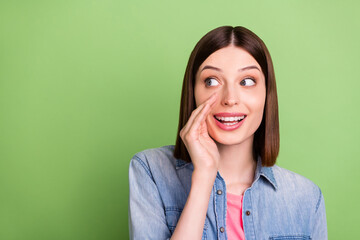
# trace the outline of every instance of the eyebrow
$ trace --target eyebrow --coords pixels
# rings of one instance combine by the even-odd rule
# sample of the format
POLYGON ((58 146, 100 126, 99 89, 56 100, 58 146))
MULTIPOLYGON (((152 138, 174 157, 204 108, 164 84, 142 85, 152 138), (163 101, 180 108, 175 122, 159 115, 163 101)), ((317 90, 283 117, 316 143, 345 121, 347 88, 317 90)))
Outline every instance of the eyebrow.
MULTIPOLYGON (((249 65, 251 66, 248 66, 238 69, 238 71, 242 71, 252 69, 256 69, 260 71, 261 72, 259 68, 258 67, 254 65, 249 65)), ((211 69, 221 72, 223 71, 219 68, 213 66, 207 65, 203 67, 201 71, 201 72, 206 69, 211 69)))

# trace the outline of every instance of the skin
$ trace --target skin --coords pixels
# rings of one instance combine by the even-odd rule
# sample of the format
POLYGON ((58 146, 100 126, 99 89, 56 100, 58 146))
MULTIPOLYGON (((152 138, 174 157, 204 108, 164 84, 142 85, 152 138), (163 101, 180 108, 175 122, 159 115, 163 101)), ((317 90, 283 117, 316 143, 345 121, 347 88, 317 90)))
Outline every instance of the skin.
POLYGON ((173 235, 171 239, 201 239, 209 200, 212 188, 218 171, 225 180, 227 192, 241 195, 251 184, 255 175, 256 162, 253 158, 252 151, 254 135, 262 120, 266 94, 265 79, 260 66, 252 56, 242 48, 230 45, 211 54, 200 66, 196 74, 194 94, 197 108, 192 113, 184 128, 180 131, 180 135, 190 155, 194 168, 190 193, 173 235), (241 126, 237 130, 226 131, 218 127, 215 123, 214 114, 222 112, 241 113, 247 115, 241 126), (202 70, 206 66, 216 67, 202 70))

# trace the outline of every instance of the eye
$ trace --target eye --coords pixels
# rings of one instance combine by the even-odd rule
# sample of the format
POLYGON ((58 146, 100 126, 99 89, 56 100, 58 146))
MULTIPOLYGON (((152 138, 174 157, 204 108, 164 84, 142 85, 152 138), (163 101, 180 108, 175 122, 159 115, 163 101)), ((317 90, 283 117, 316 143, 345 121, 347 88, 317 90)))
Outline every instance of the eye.
POLYGON ((214 78, 206 78, 205 81, 205 85, 208 86, 215 86, 219 85, 219 82, 214 78))
POLYGON ((255 80, 251 78, 247 78, 243 79, 240 83, 241 86, 251 86, 255 85, 255 80))

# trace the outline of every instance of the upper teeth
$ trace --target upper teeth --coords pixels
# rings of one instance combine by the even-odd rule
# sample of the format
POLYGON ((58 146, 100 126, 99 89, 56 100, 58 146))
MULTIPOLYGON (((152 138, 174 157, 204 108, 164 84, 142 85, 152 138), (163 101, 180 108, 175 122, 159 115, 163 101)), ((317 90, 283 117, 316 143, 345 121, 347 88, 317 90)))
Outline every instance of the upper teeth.
POLYGON ((217 119, 223 121, 238 121, 242 120, 245 116, 233 117, 218 117, 216 116, 217 119))

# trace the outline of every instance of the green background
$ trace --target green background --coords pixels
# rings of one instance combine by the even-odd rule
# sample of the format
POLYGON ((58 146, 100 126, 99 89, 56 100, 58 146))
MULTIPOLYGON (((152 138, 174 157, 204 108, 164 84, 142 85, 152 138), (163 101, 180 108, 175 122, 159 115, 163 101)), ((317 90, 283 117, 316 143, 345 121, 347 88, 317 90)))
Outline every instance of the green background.
POLYGON ((55 1, 8 1, 0 0, 0 240, 22 239, 128 239, 127 209, 128 201, 128 163, 136 152, 149 148, 174 144, 177 127, 181 85, 188 58, 197 41, 206 33, 216 27, 224 25, 242 25, 257 33, 266 43, 273 58, 277 80, 279 101, 281 146, 278 164, 310 179, 322 188, 326 205, 329 239, 356 239, 359 221, 359 178, 360 133, 359 88, 360 20, 358 16, 360 4, 354 1, 166 1, 59 0, 55 1))

